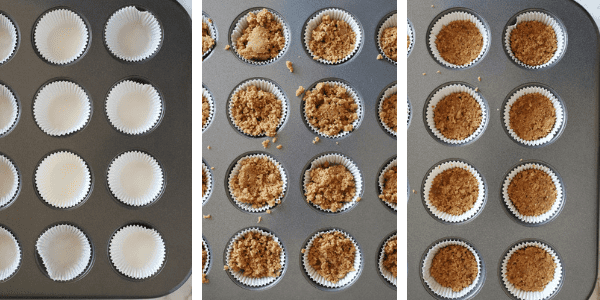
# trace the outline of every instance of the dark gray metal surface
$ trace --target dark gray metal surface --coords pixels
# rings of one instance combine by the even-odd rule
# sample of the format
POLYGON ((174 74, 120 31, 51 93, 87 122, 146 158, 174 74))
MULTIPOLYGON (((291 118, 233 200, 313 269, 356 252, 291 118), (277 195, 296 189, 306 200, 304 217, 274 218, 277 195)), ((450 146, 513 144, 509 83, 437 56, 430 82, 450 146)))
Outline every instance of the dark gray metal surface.
POLYGON ((212 93, 215 99, 215 117, 212 123, 203 133, 203 159, 213 167, 214 186, 211 197, 203 207, 203 214, 211 214, 212 219, 203 221, 203 235, 211 246, 212 265, 208 277, 211 283, 202 285, 202 296, 212 299, 396 299, 396 291, 386 284, 378 274, 376 261, 381 242, 396 230, 396 214, 378 199, 377 182, 378 174, 383 165, 396 154, 396 139, 387 134, 377 123, 377 97, 386 86, 396 80, 396 67, 386 60, 377 60, 378 48, 374 42, 377 26, 383 17, 396 9, 396 1, 383 0, 371 1, 234 1, 204 0, 203 9, 217 25, 220 38, 213 53, 203 61, 203 83, 212 93), (254 291, 236 285, 223 270, 223 254, 230 237, 239 230, 254 225, 268 228, 281 239, 287 251, 289 264, 282 280, 268 290, 254 291), (290 116, 277 135, 281 150, 272 145, 264 150, 261 143, 265 138, 252 138, 241 135, 227 120, 226 101, 231 92, 240 82, 252 77, 263 77, 273 80, 281 86, 289 100, 290 116), (359 127, 347 137, 335 140, 323 138, 315 145, 311 143, 316 135, 304 124, 301 109, 301 98, 294 96, 299 85, 307 88, 317 81, 329 77, 346 80, 358 93, 365 106, 364 118, 359 127), (360 245, 364 261, 362 272, 354 284, 340 291, 322 291, 311 284, 304 275, 300 262, 300 250, 305 240, 319 230, 332 227, 343 229, 353 236, 360 245), (288 192, 281 205, 272 210, 272 214, 250 214, 237 209, 228 199, 226 188, 227 170, 237 157, 245 152, 266 151, 282 164, 288 174, 288 192), (310 207, 304 200, 301 183, 303 171, 310 160, 319 154, 332 151, 346 155, 356 163, 363 175, 364 193, 362 200, 348 212, 334 215, 321 213, 310 207), (267 7, 280 13, 291 30, 290 48, 280 60, 265 66, 253 66, 240 61, 233 52, 224 50, 229 30, 239 13, 254 7, 267 7), (363 48, 347 62, 333 66, 323 65, 313 60, 303 49, 303 26, 308 17, 318 10, 328 7, 338 7, 347 10, 361 22, 365 35, 363 48), (290 73, 285 65, 286 59, 294 63, 294 73, 290 73), (261 223, 256 224, 259 215, 263 217, 261 223))
POLYGON ((486 280, 476 299, 505 299, 509 298, 502 288, 498 271, 501 259, 509 246, 522 239, 538 239, 549 243, 561 256, 564 269, 564 283, 555 299, 588 299, 596 282, 598 259, 598 190, 599 80, 598 29, 585 10, 574 1, 552 1, 538 0, 516 1, 477 0, 424 2, 417 0, 409 0, 408 17, 415 27, 416 45, 408 59, 408 94, 413 110, 413 117, 408 132, 408 176, 410 185, 418 194, 411 193, 408 206, 408 299, 432 299, 420 279, 420 259, 432 242, 444 237, 459 237, 469 241, 480 253, 486 265, 486 280), (422 181, 431 166, 447 158, 465 159, 474 165, 485 179, 489 190, 487 202, 481 214, 472 221, 459 225, 446 225, 431 217, 422 203, 422 181), (439 86, 449 81, 463 81, 478 88, 490 107, 489 125, 478 140, 465 146, 451 147, 439 143, 428 134, 423 119, 423 107, 430 93, 439 86), (553 166, 563 179, 567 196, 564 208, 556 218, 547 224, 535 227, 524 226, 514 220, 502 206, 501 187, 505 173, 522 160, 540 160, 553 166), (501 115, 504 99, 516 87, 526 83, 540 83, 551 87, 564 101, 569 118, 563 133, 554 143, 540 148, 527 148, 516 143, 503 131, 501 115), (517 65, 505 54, 502 36, 508 20, 519 12, 531 8, 543 8, 560 19, 567 29, 568 41, 566 52, 560 61, 551 67, 537 71, 527 70, 517 65), (439 13, 453 7, 466 7, 479 14, 490 27, 491 43, 488 53, 478 64, 465 70, 450 70, 437 63, 427 50, 427 28, 439 13))
POLYGON ((105 1, 53 0, 43 1, 5 0, 0 3, 0 8, 17 24, 20 41, 16 54, 10 61, 0 66, 0 80, 14 91, 21 104, 21 118, 13 131, 0 139, 0 152, 13 159, 21 174, 22 188, 15 203, 0 211, 0 225, 9 228, 19 241, 22 251, 22 262, 18 271, 10 280, 0 283, 0 298, 108 298, 150 298, 169 294, 185 282, 191 273, 192 249, 192 190, 191 186, 192 140, 191 51, 192 33, 190 16, 176 1, 153 0, 123 1, 105 1), (93 174, 93 189, 89 198, 83 205, 67 210, 49 208, 35 193, 33 180, 35 168, 42 157, 57 149, 70 150, 80 155, 89 165, 93 174), (135 137, 122 134, 113 129, 107 119, 104 108, 105 98, 109 90, 117 81, 132 76, 145 78, 157 88, 164 98, 165 114, 159 126, 149 134, 135 137), (83 130, 67 137, 52 137, 43 133, 35 124, 32 111, 32 100, 41 85, 54 78, 69 78, 83 87, 89 95, 93 104, 91 120, 83 130), (65 66, 57 66, 46 63, 36 55, 32 42, 33 23, 44 11, 57 6, 65 6, 79 13, 91 27, 91 44, 85 55, 75 63, 65 66), (162 24, 164 41, 158 53, 152 58, 142 63, 125 63, 113 58, 103 44, 103 28, 110 15, 121 7, 134 4, 151 11, 162 24), (150 206, 139 208, 127 207, 113 198, 107 188, 106 173, 110 161, 122 152, 135 149, 147 151, 157 159, 164 168, 167 185, 161 198, 150 206), (73 282, 55 282, 45 275, 36 260, 35 243, 40 234, 50 225, 62 222, 71 223, 84 231, 93 243, 94 255, 93 264, 85 276, 73 282), (108 255, 108 243, 113 232, 130 222, 150 225, 161 234, 165 242, 167 255, 164 267, 158 274, 148 279, 134 281, 120 274, 112 267, 108 255))

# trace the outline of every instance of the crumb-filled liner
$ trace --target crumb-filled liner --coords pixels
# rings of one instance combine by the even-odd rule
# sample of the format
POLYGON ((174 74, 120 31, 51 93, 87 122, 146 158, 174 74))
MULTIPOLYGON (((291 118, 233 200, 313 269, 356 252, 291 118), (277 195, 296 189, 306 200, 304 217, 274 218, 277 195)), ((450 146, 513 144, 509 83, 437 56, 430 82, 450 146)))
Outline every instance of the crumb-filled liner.
POLYGON ((21 183, 19 174, 17 168, 11 160, 5 156, 0 154, 0 208, 4 207, 9 203, 14 200, 18 192, 21 183))
POLYGON ((481 278, 482 268, 481 259, 478 254, 472 246, 462 241, 451 239, 437 243, 427 251, 427 253, 422 263, 422 272, 423 280, 432 292, 439 296, 450 299, 456 299, 465 296, 475 288, 481 278), (430 274, 431 265, 435 256, 441 249, 452 245, 456 245, 465 247, 472 253, 477 263, 478 271, 477 276, 470 285, 457 292, 453 291, 451 287, 445 287, 438 283, 430 274))
POLYGON ((213 51, 216 46, 217 42, 217 32, 215 27, 211 19, 203 13, 202 16, 202 22, 204 22, 208 26, 210 33, 211 38, 214 40, 214 44, 205 52, 202 53, 203 57, 207 56, 209 54, 213 51))
POLYGON ((63 209, 73 207, 82 202, 89 194, 91 187, 91 172, 86 162, 79 155, 66 151, 59 151, 51 154, 45 157, 37 167, 35 173, 35 185, 40 196, 44 202, 54 207, 63 209))
POLYGON ((210 196, 211 195, 213 182, 212 175, 209 169, 205 164, 203 161, 202 166, 202 171, 207 178, 207 189, 202 198, 202 204, 205 204, 208 200, 210 196))
POLYGON ((544 243, 534 241, 529 242, 523 242, 516 245, 509 250, 504 257, 501 267, 501 279, 505 287, 512 295, 521 300, 540 300, 548 298, 556 292, 559 287, 561 282, 563 279, 563 270, 561 262, 555 251, 550 247, 544 243), (552 256, 553 260, 556 265, 553 280, 549 282, 541 292, 528 291, 524 291, 517 288, 509 281, 506 274, 507 272, 507 265, 513 253, 525 247, 537 247, 544 250, 552 256))
POLYGON ((475 168, 465 162, 453 160, 436 165, 427 176, 423 188, 423 196, 425 204, 430 212, 439 219, 446 222, 455 223, 467 221, 475 216, 483 207, 485 199, 485 191, 486 187, 483 181, 482 176, 475 168), (472 208, 460 215, 453 215, 440 210, 430 201, 430 192, 435 178, 446 170, 454 169, 452 168, 460 168, 465 170, 472 174, 476 180, 478 185, 478 196, 472 208))
POLYGON ((555 172, 550 168, 544 165, 536 163, 526 163, 518 166, 512 170, 504 180, 502 190, 503 200, 513 215, 523 222, 535 224, 546 221, 553 217, 557 213, 561 206, 563 201, 563 192, 562 185, 555 172), (514 177, 521 172, 530 169, 534 169, 542 171, 549 176, 554 184, 557 194, 556 199, 550 209, 546 212, 537 216, 529 216, 521 214, 511 201, 508 193, 508 189, 514 177))
POLYGON ((445 143, 455 145, 463 145, 473 140, 483 133, 486 125, 489 113, 487 107, 482 98, 473 88, 460 84, 453 84, 441 88, 437 90, 427 103, 426 118, 428 129, 432 132, 435 137, 445 143), (481 123, 472 134, 465 138, 460 140, 456 139, 450 139, 444 136, 436 126, 434 119, 434 111, 438 103, 446 97, 452 94, 466 92, 476 100, 481 110, 481 123))
MULTIPOLYGON (((391 128, 379 117, 381 113, 383 110, 383 104, 384 100, 390 97, 395 94, 397 94, 397 84, 395 84, 387 89, 379 100, 378 107, 378 119, 380 123, 388 133, 395 137, 397 136, 397 132, 395 131, 391 128)), ((410 115, 410 110, 408 112, 410 115)))
MULTIPOLYGON (((281 130, 281 127, 287 118, 289 114, 289 112, 287 100, 282 90, 273 83, 267 80, 261 79, 252 79, 244 82, 237 86, 231 95, 232 97, 239 92, 243 90, 247 90, 251 86, 255 86, 261 90, 273 94, 277 99, 281 101, 281 116, 278 124, 277 125, 277 131, 281 130)), ((236 129, 241 133, 247 136, 254 137, 263 137, 267 135, 264 133, 257 135, 252 135, 245 132, 237 125, 233 115, 234 104, 231 98, 228 102, 228 116, 231 122, 236 129)), ((208 127, 208 120, 207 125, 208 127)))
POLYGON ((116 128, 120 132, 131 135, 138 135, 146 133, 156 126, 162 114, 163 108, 161 97, 157 89, 150 84, 141 83, 130 80, 123 80, 114 86, 110 91, 107 96, 105 105, 108 119, 112 126, 116 128))
POLYGON ((135 6, 127 6, 113 13, 108 20, 104 31, 104 35, 106 45, 110 52, 119 59, 131 62, 138 62, 148 58, 158 51, 160 45, 163 37, 161 27, 158 20, 151 12, 138 10, 135 6))
POLYGON ((92 251, 90 242, 84 232, 72 225, 63 224, 54 226, 46 230, 38 239, 36 243, 36 248, 37 252, 40 257, 48 275, 53 281, 67 281, 75 279, 85 271, 91 259, 92 251))
POLYGON ((1 226, 0 227, 0 282, 5 280, 12 276, 17 270, 21 262, 22 255, 20 247, 18 242, 11 232, 1 226))
POLYGON ((247 63, 255 65, 265 65, 273 62, 277 60, 283 56, 289 48, 291 36, 289 27, 284 21, 280 15, 276 11, 266 8, 272 14, 274 18, 278 23, 282 24, 282 32, 285 39, 285 43, 283 47, 279 52, 277 56, 268 60, 260 61, 262 60, 249 60, 245 58, 238 53, 237 46, 237 40, 243 35, 243 31, 249 26, 247 19, 250 12, 254 13, 255 15, 262 11, 263 7, 249 12, 241 17, 237 22, 231 33, 231 48, 238 58, 247 63))
MULTIPOLYGON (((317 128, 311 124, 306 114, 306 110, 305 106, 306 104, 304 100, 302 101, 303 113, 304 119, 311 130, 315 133, 323 137, 330 138, 340 138, 345 136, 356 130, 360 123, 363 117, 363 112, 364 110, 363 105, 357 93, 353 88, 346 84, 338 81, 322 81, 315 84, 311 91, 315 89, 318 83, 323 83, 327 85, 334 86, 340 86, 346 89, 347 94, 351 97, 358 106, 356 112, 357 118, 352 124, 353 128, 352 131, 342 131, 336 135, 328 135, 323 133, 317 128)), ((305 93, 303 97, 307 97, 305 93)))
POLYGON ((12 92, 7 86, 0 84, 0 136, 4 135, 12 129, 15 125, 17 121, 19 113, 19 106, 16 98, 12 92))
POLYGON ((281 202, 287 190, 288 180, 285 172, 282 165, 276 160, 272 157, 268 155, 264 154, 250 154, 239 159, 234 166, 231 171, 228 178, 228 190, 231 197, 237 206, 245 211, 254 213, 263 212, 269 209, 271 209, 278 205, 277 202, 281 202), (241 163, 245 160, 251 158, 256 158, 267 159, 275 165, 279 171, 282 182, 282 191, 280 195, 274 200, 276 204, 272 206, 267 203, 260 207, 256 208, 253 207, 252 204, 242 202, 236 199, 231 183, 234 179, 233 180, 234 176, 238 175, 241 167, 242 167, 241 163))
POLYGON ((443 65, 447 67, 456 69, 459 68, 465 68, 470 66, 479 61, 483 56, 489 46, 489 38, 487 29, 481 20, 473 14, 463 11, 455 11, 447 14, 438 19, 431 29, 428 39, 430 51, 436 60, 443 65), (457 65, 446 61, 440 54, 436 44, 437 36, 444 27, 455 21, 469 21, 475 24, 476 28, 480 31, 483 39, 483 46, 478 56, 472 61, 463 65, 457 65))
POLYGON ((414 37, 414 30, 410 22, 410 21, 407 20, 407 34, 410 40, 410 43, 408 47, 407 54, 407 58, 409 54, 410 55, 411 52, 414 47, 415 42, 414 37))
POLYGON ((227 245, 226 254, 225 253, 226 260, 225 264, 229 267, 227 270, 233 277, 237 281, 242 284, 246 286, 255 288, 265 286, 270 284, 274 282, 282 276, 287 264, 286 257, 285 249, 277 236, 269 232, 264 231, 258 228, 248 228, 238 233, 231 239, 227 245), (229 265, 231 253, 233 251, 234 243, 243 238, 245 234, 250 233, 258 233, 264 236, 268 236, 272 238, 278 244, 281 249, 280 258, 280 263, 281 267, 279 276, 275 277, 271 277, 253 278, 244 276, 242 271, 235 272, 229 265))
POLYGON ((542 12, 537 11, 533 12, 526 12, 521 14, 516 17, 516 24, 507 27, 504 38, 505 49, 514 62, 523 67, 530 69, 538 69, 546 67, 557 61, 562 55, 566 49, 566 34, 564 31, 562 26, 551 16, 542 12), (548 26, 551 26, 556 35, 557 43, 557 49, 551 59, 547 62, 541 65, 534 66, 526 64, 515 57, 515 56, 511 48, 511 32, 522 22, 527 22, 529 21, 538 21, 548 26))
POLYGON ((341 230, 331 229, 332 230, 321 231, 312 236, 306 245, 305 251, 302 255, 302 262, 304 270, 311 280, 321 286, 332 289, 344 287, 354 281, 360 272, 361 269, 362 259, 361 251, 355 239, 347 233, 341 230), (309 256, 310 250, 315 239, 326 233, 332 233, 335 232, 339 232, 351 241, 355 249, 355 255, 353 265, 354 271, 349 272, 336 283, 331 282, 318 273, 309 263, 309 256))
POLYGON ((34 99, 33 110, 34 119, 42 131, 51 136, 62 136, 74 133, 82 129, 88 122, 91 116, 91 101, 84 89, 76 83, 69 81, 54 81, 41 88, 34 99))
POLYGON ((76 13, 68 9, 57 9, 46 13, 39 20, 35 28, 34 35, 34 43, 37 50, 44 59, 53 64, 62 65, 70 63, 82 56, 87 46, 89 38, 88 28, 82 18, 76 13))
POLYGON ((379 256, 378 263, 378 269, 381 275, 389 282, 394 286, 397 286, 397 277, 396 277, 389 271, 385 268, 383 264, 385 257, 385 247, 388 243, 390 241, 397 238, 397 234, 395 234, 386 239, 386 240, 382 245, 379 256))
POLYGON ((563 107, 558 98, 551 92, 545 88, 537 86, 529 86, 518 90, 509 98, 504 107, 503 118, 504 125, 512 139, 526 146, 539 146, 548 143, 553 140, 560 130, 563 125, 564 119, 564 112, 563 107), (549 99, 554 107, 556 119, 553 127, 549 134, 537 140, 525 140, 518 136, 511 127, 510 120, 510 112, 513 104, 521 97, 528 94, 532 94, 537 93, 541 94, 549 99))
POLYGON ((161 236, 156 230, 138 225, 128 225, 118 230, 111 239, 109 246, 109 251, 110 259, 114 267, 122 274, 128 277, 136 279, 145 279, 155 274, 159 271, 165 260, 166 251, 164 242, 161 236))
MULTIPOLYGON (((378 48, 384 57, 389 61, 395 65, 397 65, 397 61, 395 61, 386 55, 381 46, 381 37, 383 33, 384 30, 391 27, 397 27, 397 14, 393 14, 393 15, 386 19, 380 27, 379 26, 377 37, 377 42, 378 48)), ((408 30, 408 35, 412 36, 412 31, 409 23, 407 26, 408 30)), ((413 43, 413 38, 411 37, 411 46, 410 45, 409 48, 409 53, 411 48, 413 43)))
POLYGON ((303 193, 306 193, 306 187, 310 182, 311 178, 310 173, 311 170, 320 166, 327 162, 331 165, 342 165, 353 175, 355 183, 355 194, 351 201, 347 202, 339 209, 335 212, 330 209, 323 209, 318 205, 311 202, 309 204, 321 211, 329 213, 339 213, 349 209, 358 203, 358 198, 360 198, 362 194, 362 175, 357 165, 351 160, 345 156, 340 154, 327 154, 315 158, 311 163, 310 167, 304 172, 303 185, 303 193))
POLYGON ((142 206, 147 205, 156 200, 160 195, 163 189, 164 183, 164 176, 162 168, 156 159, 152 156, 146 153, 138 151, 128 151, 121 154, 113 160, 109 167, 107 177, 108 185, 111 192, 119 201, 127 205, 134 206, 142 206))
POLYGON ((18 35, 15 24, 7 17, 3 14, 0 13, 0 64, 5 63, 14 53, 16 49, 18 40, 18 35))
MULTIPOLYGON (((215 106, 213 98, 211 94, 207 89, 203 87, 202 92, 202 96, 207 99, 209 106, 209 115, 204 126, 202 128, 203 133, 206 130, 213 120, 214 116, 215 106)), ((282 103, 284 102, 283 100, 282 103)))
POLYGON ((340 9, 334 8, 323 9, 308 21, 304 29, 303 37, 304 45, 313 60, 315 55, 310 48, 309 44, 312 39, 312 32, 321 24, 323 16, 328 15, 332 18, 330 19, 344 21, 349 24, 355 35, 355 43, 351 52, 346 56, 340 60, 334 62, 321 58, 316 59, 321 63, 331 65, 340 64, 348 60, 357 53, 358 50, 362 41, 363 32, 357 19, 349 13, 340 9))
POLYGON ((207 256, 205 264, 203 266, 202 272, 205 274, 207 274, 209 267, 211 258, 210 254, 210 250, 207 243, 203 236, 202 243, 204 249, 207 253, 207 256))
MULTIPOLYGON (((387 164, 381 171, 378 178, 379 193, 382 194, 385 186, 385 180, 384 176, 387 171, 394 167, 397 167, 397 158, 395 158, 387 164)), ((397 204, 391 203, 388 202, 382 199, 379 200, 391 208, 396 212, 397 210, 397 204)))

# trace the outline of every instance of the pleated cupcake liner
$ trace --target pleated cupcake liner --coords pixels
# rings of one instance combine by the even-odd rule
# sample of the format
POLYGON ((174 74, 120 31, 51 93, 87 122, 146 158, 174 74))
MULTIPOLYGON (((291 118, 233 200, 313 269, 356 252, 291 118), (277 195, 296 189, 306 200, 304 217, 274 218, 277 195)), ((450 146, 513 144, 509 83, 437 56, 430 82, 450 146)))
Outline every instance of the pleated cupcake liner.
POLYGON ((54 81, 41 88, 34 99, 33 110, 34 119, 42 131, 51 136, 65 136, 80 131, 89 121, 91 117, 91 101, 84 89, 76 83, 69 81, 54 81))
POLYGON ((379 252, 378 266, 378 270, 381 275, 390 283, 394 286, 397 286, 397 277, 396 277, 389 271, 385 268, 383 264, 385 257, 385 246, 392 240, 397 238, 397 234, 393 234, 393 235, 386 239, 384 243, 383 243, 379 252))
POLYGON ((7 157, 0 154, 0 208, 2 208, 14 200, 18 192, 21 181, 18 171, 13 161, 7 157))
POLYGON ((4 63, 15 53, 18 41, 18 33, 15 24, 5 15, 0 13, 0 46, 0 64, 4 63))
POLYGON ((163 38, 162 30, 158 20, 151 12, 138 10, 135 6, 128 6, 120 9, 111 15, 106 24, 104 31, 105 35, 104 38, 108 49, 113 55, 122 60, 130 62, 139 62, 147 59, 153 55, 158 51, 163 38))
POLYGON ((321 23, 324 16, 329 15, 331 19, 344 21, 349 24, 355 35, 355 43, 352 51, 342 59, 334 62, 319 57, 317 60, 321 63, 328 65, 335 65, 343 63, 353 57, 357 52, 362 41, 363 32, 357 19, 349 13, 340 9, 334 8, 329 8, 320 11, 308 21, 304 29, 303 39, 305 47, 313 60, 316 57, 308 45, 312 39, 312 33, 321 23))
MULTIPOLYGON (((379 174, 378 181, 379 190, 380 194, 382 194, 385 186, 385 180, 384 176, 387 171, 394 167, 397 167, 397 158, 395 158, 389 162, 381 171, 379 174)), ((396 212, 397 210, 397 204, 387 202, 382 199, 379 200, 391 208, 396 212)))
POLYGON ((207 256, 205 264, 204 263, 202 272, 205 274, 207 274, 209 267, 211 259, 210 252, 210 250, 206 241, 203 236, 202 242, 204 249, 207 253, 207 256))
POLYGON ((202 198, 202 204, 204 205, 208 200, 211 194, 212 190, 213 180, 212 175, 209 169, 205 164, 203 161, 202 166, 202 170, 205 175, 206 175, 207 179, 207 189, 202 198))
POLYGON ((54 226, 46 230, 38 239, 36 243, 36 250, 41 259, 49 277, 55 281, 69 281, 74 279, 81 275, 85 271, 91 260, 92 252, 90 242, 85 233, 76 227, 71 225, 64 224, 54 226))
POLYGON ((62 65, 70 63, 82 56, 87 47, 89 39, 89 31, 83 19, 76 13, 67 9, 58 9, 45 13, 39 20, 35 28, 34 35, 34 43, 37 50, 42 57, 47 61, 53 64, 62 65))
POLYGON ((138 135, 146 133, 156 126, 160 119, 163 109, 161 97, 157 89, 150 84, 139 83, 131 80, 123 80, 114 86, 110 91, 107 96, 105 104, 108 120, 114 128, 123 133, 131 135, 138 135), (140 112, 147 112, 141 116, 140 112))
POLYGON ((202 129, 203 133, 209 125, 210 125, 214 118, 214 114, 215 108, 214 100, 211 94, 207 89, 203 87, 202 92, 203 97, 207 99, 209 106, 209 115, 205 124, 202 129))
POLYGON ((42 200, 53 207, 65 209, 73 207, 81 203, 88 195, 91 189, 91 172, 86 162, 78 155, 68 151, 59 151, 51 154, 45 157, 36 168, 35 175, 35 186, 42 200))
POLYGON ((119 229, 112 238, 109 245, 109 253, 110 259, 114 267, 122 274, 128 277, 136 279, 144 279, 155 275, 160 269, 165 261, 166 249, 164 242, 160 234, 156 230, 138 225, 129 225, 119 229))
POLYGON ((128 151, 121 154, 113 160, 108 169, 107 179, 109 188, 112 194, 121 202, 130 206, 144 206, 149 204, 156 200, 160 195, 163 189, 164 181, 164 171, 156 159, 152 156, 146 153, 139 151, 128 151), (142 171, 147 177, 148 173, 152 178, 138 178, 142 171), (145 180, 143 188, 140 186, 141 180, 145 180))
MULTIPOLYGON (((395 61, 387 56, 383 50, 383 49, 381 45, 381 34, 382 36, 384 30, 391 27, 397 27, 397 14, 393 14, 393 15, 387 18, 378 29, 377 40, 378 49, 379 49, 382 54, 387 60, 395 65, 397 65, 397 61, 395 61)), ((413 35, 412 34, 410 24, 408 26, 409 36, 413 35)), ((411 38, 411 44, 413 43, 412 36, 411 38)))
POLYGON ((19 106, 16 98, 11 90, 7 86, 0 84, 0 136, 2 136, 9 132, 15 125, 17 121, 19 113, 19 106))
POLYGON ((410 103, 410 101, 407 97, 407 103, 406 101, 407 108, 407 115, 406 113, 407 119, 407 128, 409 127, 411 122, 412 116, 412 107, 410 103))
MULTIPOLYGON (((377 118, 380 123, 385 130, 390 134, 395 137, 397 136, 397 132, 395 131, 386 124, 380 117, 380 115, 383 110, 383 104, 384 100, 390 97, 395 94, 397 94, 397 84, 394 84, 394 85, 388 88, 384 93, 379 100, 378 107, 378 113, 377 118)), ((409 112, 410 114, 410 109, 409 112)))
POLYGON ((202 16, 202 22, 204 22, 208 26, 210 33, 211 38, 214 40, 214 44, 205 52, 203 52, 203 57, 205 57, 213 51, 216 46, 217 40, 217 32, 215 27, 213 23, 209 21, 210 18, 206 15, 205 15, 203 11, 202 16))
POLYGON ((6 280, 16 273, 20 265, 22 257, 22 254, 20 246, 18 242, 12 233, 8 230, 1 226, 0 227, 0 282, 6 280))
POLYGON ((409 56, 414 47, 415 42, 414 37, 414 30, 409 20, 407 18, 407 35, 408 35, 410 40, 410 44, 408 47, 407 54, 407 58, 409 56))

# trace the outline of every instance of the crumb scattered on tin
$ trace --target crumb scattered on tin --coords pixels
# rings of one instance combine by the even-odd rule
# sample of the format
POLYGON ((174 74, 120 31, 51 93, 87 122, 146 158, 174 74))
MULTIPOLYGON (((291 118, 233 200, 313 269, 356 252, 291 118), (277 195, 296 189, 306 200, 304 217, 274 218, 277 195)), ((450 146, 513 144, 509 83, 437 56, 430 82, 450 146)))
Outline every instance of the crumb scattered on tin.
POLYGON ((260 217, 259 215, 257 223, 260 223, 262 219, 261 215, 260 217))
POLYGON ((304 94, 305 88, 304 90, 303 86, 299 86, 299 87, 296 92, 296 96, 300 96, 303 92, 304 94))
POLYGON ((441 74, 441 71, 439 70, 435 73, 441 74))
POLYGON ((305 253, 306 251, 306 249, 302 249, 301 252, 301 253, 305 253))
POLYGON ((279 145, 275 148, 279 149, 282 149, 282 145, 279 145))
POLYGON ((211 148, 211 146, 207 146, 207 149, 210 150, 211 148))
POLYGON ((211 166, 211 170, 214 170, 216 168, 212 167, 211 166))
POLYGON ((223 270, 227 270, 230 268, 226 265, 224 265, 223 270))
POLYGON ((268 214, 271 214, 271 211, 269 209, 265 212, 268 214))
POLYGON ((293 66, 291 61, 286 61, 286 67, 291 71, 289 72, 293 72, 293 66))
POLYGON ((264 141, 263 140, 262 144, 265 149, 268 148, 269 144, 270 141, 268 139, 264 141))
POLYGON ((421 74, 424 76, 427 74, 425 73, 421 74))
POLYGON ((478 87, 476 87, 475 90, 477 93, 479 91, 478 87))
POLYGON ((225 48, 225 50, 229 50, 230 49, 230 45, 226 45, 225 48))
POLYGON ((277 137, 274 137, 272 140, 273 143, 276 143, 277 139, 277 137))
POLYGON ((203 218, 206 219, 211 219, 211 215, 209 214, 207 215, 203 215, 203 218))
POLYGON ((478 81, 481 81, 481 77, 478 77, 478 81))
POLYGON ((357 202, 359 202, 363 199, 360 197, 358 197, 356 201, 357 202))
POLYGON ((379 60, 383 59, 383 56, 380 54, 378 54, 377 59, 379 60))

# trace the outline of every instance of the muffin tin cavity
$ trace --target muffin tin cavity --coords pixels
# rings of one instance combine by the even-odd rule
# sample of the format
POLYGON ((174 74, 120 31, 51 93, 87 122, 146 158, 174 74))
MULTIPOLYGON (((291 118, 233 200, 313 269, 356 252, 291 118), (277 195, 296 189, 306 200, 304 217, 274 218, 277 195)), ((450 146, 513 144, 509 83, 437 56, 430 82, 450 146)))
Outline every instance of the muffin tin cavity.
POLYGON ((133 150, 122 153, 113 160, 110 165, 107 172, 107 180, 108 186, 112 194, 117 200, 126 205, 136 207, 148 205, 158 200, 164 191, 166 184, 164 171, 158 160, 151 155, 142 151, 133 150))
MULTIPOLYGON (((377 113, 377 119, 381 127, 391 136, 395 138, 397 137, 398 124, 397 113, 398 108, 397 93, 397 83, 394 82, 388 85, 381 93, 378 98, 377 113), (388 120, 395 121, 395 125, 391 122, 386 123, 384 119, 388 120), (396 97, 395 103, 392 97, 396 97)), ((410 123, 410 113, 411 115, 410 107, 410 103, 407 103, 407 127, 410 123)), ((404 115, 401 111, 399 115, 404 115)))
POLYGON ((70 9, 64 8, 56 8, 45 12, 37 21, 34 28, 33 37, 36 52, 46 61, 55 65, 64 65, 72 63, 83 56, 91 41, 91 35, 88 24, 84 20, 78 13, 70 9))
POLYGON ((166 258, 166 248, 165 243, 160 233, 154 229, 145 225, 131 224, 118 229, 111 238, 108 250, 111 263, 116 270, 121 274, 129 278, 136 280, 144 280, 157 274, 165 264, 166 258))
MULTIPOLYGON (((396 39, 397 37, 397 14, 398 13, 394 12, 387 15, 382 19, 377 27, 376 40, 376 44, 380 53, 386 60, 395 65, 397 65, 397 49, 392 46, 388 52, 390 55, 389 57, 383 47, 387 44, 382 44, 382 39, 385 35, 385 30, 389 28, 396 28, 396 39)), ((408 32, 409 42, 408 50, 410 54, 410 50, 411 46, 414 42, 411 37, 412 33, 411 29, 409 24, 408 32)), ((387 45, 394 44, 393 42, 388 42, 387 45)), ((397 46, 397 41, 395 42, 396 46, 397 46)), ((388 35, 393 36, 391 33, 388 35)))
POLYGON ((4 209, 10 205, 16 200, 18 195, 21 188, 21 178, 20 173, 16 165, 11 159, 4 155, 0 153, 0 210, 4 209))
POLYGON ((11 231, 5 228, 0 225, 0 283, 10 280, 10 278, 16 274, 20 266, 22 259, 22 251, 19 243, 11 231))
POLYGON ((0 138, 7 135, 14 129, 18 122, 21 112, 21 106, 13 91, 9 87, 5 85, 0 83, 0 138))
POLYGON ((218 42, 218 33, 215 22, 210 17, 210 16, 203 11, 202 14, 203 30, 202 28, 203 36, 203 49, 202 60, 206 59, 211 54, 213 50, 216 46, 218 42), (206 40, 206 44, 208 48, 204 52, 204 46, 205 38, 206 40), (205 29, 204 24, 207 24, 205 29), (204 36, 206 33, 206 38, 204 36))
POLYGON ((114 12, 108 20, 104 29, 104 41, 111 54, 121 60, 129 62, 139 62, 147 60, 158 52, 161 46, 163 39, 163 33, 161 25, 159 21, 153 13, 147 10, 141 10, 135 6, 126 6, 114 12))
POLYGON ((17 27, 13 20, 4 13, 0 11, 0 65, 4 64, 12 58, 16 52, 18 47, 19 39, 19 35, 17 27))

